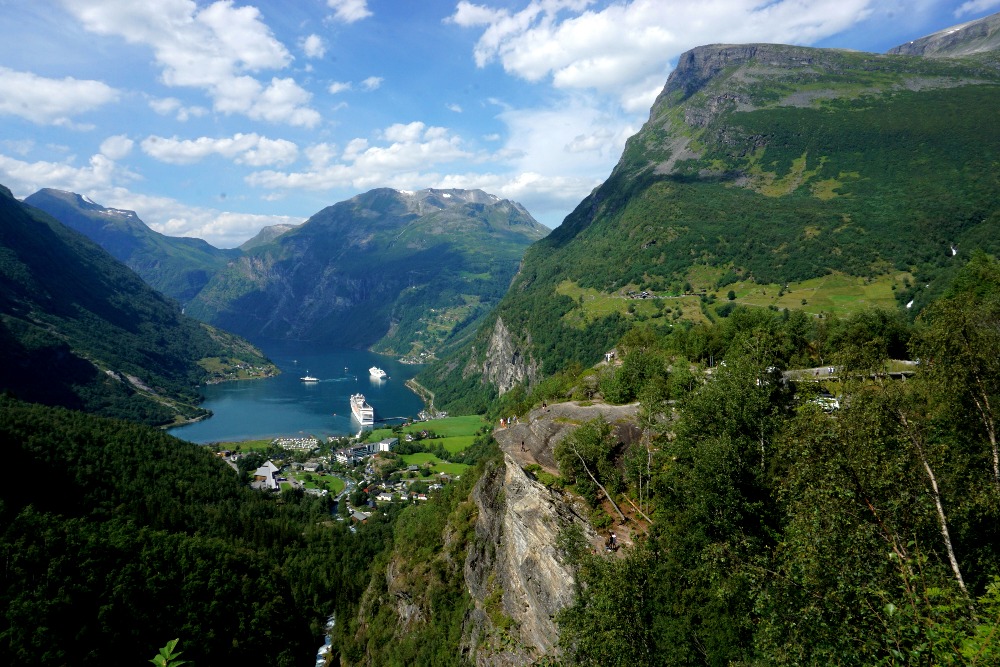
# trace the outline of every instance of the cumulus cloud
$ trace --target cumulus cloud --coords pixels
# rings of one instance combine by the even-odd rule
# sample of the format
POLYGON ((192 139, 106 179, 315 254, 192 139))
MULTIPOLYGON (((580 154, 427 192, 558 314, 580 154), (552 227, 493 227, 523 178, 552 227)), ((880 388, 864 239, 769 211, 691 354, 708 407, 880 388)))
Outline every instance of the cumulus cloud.
POLYGON ((281 139, 273 140, 254 133, 245 134, 237 133, 231 137, 225 138, 200 137, 193 140, 181 140, 176 137, 166 138, 152 135, 143 140, 140 145, 144 153, 162 162, 178 165, 193 164, 211 155, 217 155, 233 160, 238 163, 256 167, 271 165, 283 166, 294 162, 298 155, 298 146, 292 142, 281 139))
POLYGON ((326 52, 326 48, 325 44, 320 36, 315 34, 310 34, 302 40, 301 45, 304 54, 309 58, 322 58, 326 52))
POLYGON ((0 89, 3 93, 0 97, 0 115, 14 115, 40 125, 56 125, 73 126, 71 118, 98 108, 116 100, 119 94, 117 90, 100 81, 78 79, 67 77, 61 79, 45 78, 30 72, 21 72, 0 66, 0 89))
POLYGON ((463 113, 463 108, 459 105, 454 103, 446 104, 446 108, 451 111, 457 113, 463 113))
POLYGON ((329 85, 328 90, 329 94, 336 94, 347 91, 351 90, 352 86, 351 82, 334 82, 329 85))
POLYGON ((173 114, 178 121, 185 122, 193 117, 200 117, 206 115, 209 111, 205 108, 197 105, 191 106, 185 106, 179 99, 171 97, 165 98, 151 98, 148 103, 151 109, 158 114, 164 116, 173 114))
POLYGON ((367 0, 327 0, 327 4, 334 12, 334 18, 345 23, 353 23, 373 15, 367 6, 367 0))
POLYGON ((115 135, 107 138, 100 144, 100 153, 110 159, 115 161, 120 160, 127 156, 131 151, 135 142, 125 135, 115 135))
POLYGON ((600 10, 590 10, 591 0, 532 0, 520 11, 496 9, 462 0, 449 20, 460 26, 483 29, 474 49, 475 61, 481 68, 496 60, 510 74, 532 82, 548 80, 557 88, 571 90, 589 89, 616 96, 631 111, 648 108, 670 70, 670 61, 684 51, 704 43, 758 41, 809 44, 838 33, 869 17, 875 0, 770 0, 706 0, 696 3, 667 3, 660 0, 635 0, 629 3, 612 3, 600 10))
POLYGON ((383 78, 381 77, 372 76, 363 80, 361 83, 362 88, 367 91, 371 91, 375 90, 379 88, 383 82, 383 78))
POLYGON ((328 190, 338 188, 353 188, 360 189, 404 183, 394 187, 410 187, 424 179, 425 183, 430 176, 426 170, 434 165, 445 164, 473 158, 474 154, 465 149, 460 138, 442 127, 428 126, 421 122, 394 124, 377 133, 374 145, 362 137, 349 140, 338 156, 333 145, 321 144, 305 149, 311 164, 308 171, 284 172, 269 170, 254 172, 245 179, 250 186, 272 189, 328 190))
POLYGON ((251 6, 236 7, 231 0, 219 0, 200 9, 192 0, 160 0, 155 3, 138 3, 127 0, 62 0, 64 6, 88 30, 97 34, 121 37, 130 43, 149 46, 161 71, 161 81, 168 86, 190 87, 202 90, 212 99, 214 110, 223 113, 241 113, 253 118, 311 128, 320 122, 320 114, 308 106, 311 95, 291 79, 273 78, 267 86, 252 75, 262 70, 283 69, 291 63, 291 56, 262 20, 258 9, 251 6))
POLYGON ((101 190, 111 187, 116 183, 133 181, 139 179, 137 175, 119 165, 107 156, 102 154, 94 154, 84 166, 77 166, 72 158, 61 162, 43 161, 29 162, 0 154, 0 181, 12 190, 16 196, 23 198, 43 188, 52 188, 82 193, 101 190))

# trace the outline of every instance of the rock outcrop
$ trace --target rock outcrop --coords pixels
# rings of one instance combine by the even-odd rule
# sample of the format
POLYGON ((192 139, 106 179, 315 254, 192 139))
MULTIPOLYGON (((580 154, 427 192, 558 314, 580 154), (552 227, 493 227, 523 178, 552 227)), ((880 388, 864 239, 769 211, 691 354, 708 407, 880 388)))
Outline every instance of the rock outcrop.
POLYGON ((552 655, 557 652, 558 634, 554 616, 574 600, 574 575, 557 546, 560 532, 571 525, 580 526, 589 542, 596 536, 578 507, 567 497, 551 490, 529 477, 512 457, 505 455, 503 464, 489 467, 473 490, 473 498, 479 510, 475 543, 470 548, 465 565, 466 584, 476 604, 466 623, 466 648, 476 665, 528 665, 543 656, 552 655))
POLYGON ((526 350, 531 348, 530 338, 523 347, 515 340, 501 318, 498 317, 485 352, 485 357, 481 368, 483 382, 491 383, 497 387, 498 394, 502 395, 519 383, 535 380, 538 370, 537 364, 526 350))

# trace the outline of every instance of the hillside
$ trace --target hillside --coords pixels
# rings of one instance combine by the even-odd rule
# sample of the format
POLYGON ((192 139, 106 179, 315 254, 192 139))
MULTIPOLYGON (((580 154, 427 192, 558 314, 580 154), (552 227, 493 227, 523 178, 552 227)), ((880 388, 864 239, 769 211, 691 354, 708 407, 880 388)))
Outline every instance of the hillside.
POLYGON ((438 394, 439 403, 481 409, 489 396, 577 363, 592 364, 638 321, 665 327, 716 319, 728 294, 732 303, 802 309, 816 316, 877 303, 919 311, 974 249, 999 250, 1000 190, 995 167, 1000 151, 1000 139, 993 113, 1000 101, 1000 68, 995 50, 960 58, 927 58, 764 44, 702 46, 682 55, 640 132, 631 138, 611 175, 546 238, 532 247, 506 296, 469 347, 421 375, 420 381, 438 394))
POLYGON ((239 251, 217 249, 201 239, 166 236, 151 229, 132 211, 104 207, 78 194, 51 189, 43 189, 26 198, 23 202, 47 213, 67 226, 84 234, 142 277, 151 286, 183 304, 190 300, 227 261, 239 255, 239 251))
POLYGON ((286 232, 268 243, 247 248, 245 255, 214 277, 190 305, 188 314, 253 339, 297 339, 351 347, 372 347, 377 351, 423 359, 453 345, 476 326, 506 290, 526 247, 547 232, 520 205, 480 191, 446 190, 399 191, 380 188, 326 208, 295 229, 286 232))
POLYGON ((149 287, 141 278, 88 239, 35 208, 19 203, 5 187, 0 194, 0 331, 4 359, 0 367, 0 389, 28 401, 61 406, 148 423, 161 424, 205 415, 195 386, 211 377, 205 361, 226 359, 221 372, 244 363, 257 368, 260 375, 275 371, 255 347, 182 315, 176 303, 149 287))
POLYGON ((314 658, 324 618, 359 592, 349 572, 364 570, 379 537, 354 536, 343 524, 331 525, 328 502, 289 493, 279 500, 249 488, 241 476, 207 449, 140 425, 24 403, 0 395, 0 434, 6 462, 19 472, 0 488, 0 553, 6 566, 0 581, 0 605, 4 621, 0 634, 0 660, 5 664, 125 665, 143 663, 170 639, 179 638, 184 659, 200 665, 254 664, 301 665, 314 658))

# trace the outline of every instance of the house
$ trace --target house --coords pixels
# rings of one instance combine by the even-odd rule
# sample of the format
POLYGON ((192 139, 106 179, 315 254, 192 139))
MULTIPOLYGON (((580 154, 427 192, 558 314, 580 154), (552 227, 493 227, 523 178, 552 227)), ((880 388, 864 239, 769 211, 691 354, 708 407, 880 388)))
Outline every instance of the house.
POLYGON ((254 472, 255 487, 271 490, 278 490, 278 483, 276 477, 278 468, 272 461, 268 460, 254 472))
POLYGON ((388 452, 393 450, 398 443, 398 438, 387 438, 382 440, 377 443, 377 452, 388 452))
POLYGON ((392 502, 393 498, 391 494, 386 492, 381 492, 376 497, 377 502, 392 502))
POLYGON ((351 514, 351 522, 364 524, 370 516, 369 514, 356 510, 351 514))

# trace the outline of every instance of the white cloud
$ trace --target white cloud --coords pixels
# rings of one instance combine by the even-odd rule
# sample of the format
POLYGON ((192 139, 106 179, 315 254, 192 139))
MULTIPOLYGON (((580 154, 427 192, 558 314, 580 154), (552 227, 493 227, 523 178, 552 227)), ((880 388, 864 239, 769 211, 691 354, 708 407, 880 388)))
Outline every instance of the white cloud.
POLYGON ((372 12, 367 8, 367 0, 327 0, 327 5, 334 10, 334 17, 338 20, 347 23, 352 23, 371 16, 372 12))
POLYGON ((191 87, 203 90, 213 101, 214 110, 223 113, 241 113, 253 118, 313 128, 320 120, 319 113, 307 106, 311 96, 291 79, 273 79, 267 87, 251 75, 265 69, 283 69, 291 63, 291 56, 263 22, 258 9, 252 6, 236 7, 231 0, 219 0, 200 9, 192 0, 160 0, 154 3, 139 3, 128 0, 61 0, 66 9, 78 19, 85 29, 98 34, 118 36, 130 43, 148 46, 161 70, 161 81, 168 86, 191 87))
POLYGON ((257 234, 263 227, 278 224, 300 224, 305 218, 288 216, 249 214, 187 205, 174 199, 132 192, 124 188, 113 188, 83 193, 105 206, 134 210, 145 223, 158 232, 172 236, 182 236, 202 238, 217 247, 224 248, 235 247, 257 234))
POLYGON ((672 59, 689 48, 708 43, 772 42, 810 44, 851 27, 871 15, 874 0, 705 0, 695 3, 667 3, 660 0, 635 0, 629 3, 613 3, 600 10, 587 10, 590 0, 533 0, 521 11, 496 10, 462 0, 449 20, 459 25, 484 29, 473 51, 477 64, 482 67, 497 60, 508 73, 534 83, 548 79, 555 87, 568 90, 589 89, 616 96, 621 104, 632 111, 649 106, 657 88, 665 81, 672 59))
POLYGON ((7 140, 3 140, 0 144, 4 149, 23 157, 29 154, 35 148, 35 141, 32 139, 9 139, 7 140))
POLYGON ((315 34, 310 34, 302 40, 301 47, 307 58, 323 58, 326 52, 326 48, 325 44, 320 36, 315 34))
POLYGON ((347 91, 351 90, 352 86, 351 82, 334 82, 329 85, 328 90, 329 94, 336 94, 347 91))
POLYGON ((193 164, 213 154, 233 160, 238 163, 256 167, 271 165, 283 166, 294 162, 298 154, 298 147, 292 142, 280 139, 274 140, 259 136, 255 133, 245 134, 238 133, 229 138, 216 138, 202 137, 192 140, 181 140, 175 137, 167 138, 152 135, 143 140, 140 145, 144 152, 159 161, 177 165, 193 164))
POLYGON ((134 144, 134 141, 125 135, 115 135, 107 138, 100 144, 100 153, 111 160, 118 161, 130 154, 134 144))
POLYGON ((958 18, 969 14, 973 14, 987 11, 1000 6, 1000 0, 970 0, 963 3, 959 8, 955 10, 954 15, 958 18))
POLYGON ((0 181, 14 192, 15 196, 23 198, 43 188, 53 188, 81 193, 107 188, 118 182, 125 182, 136 180, 138 176, 117 164, 103 154, 96 154, 91 157, 86 166, 76 166, 71 158, 61 162, 42 161, 28 162, 0 154, 0 181))
POLYGON ((454 103, 450 103, 445 105, 447 109, 453 112, 458 113, 463 113, 463 108, 459 105, 454 103))
POLYGON ((0 97, 0 115, 15 115, 40 125, 56 125, 73 126, 72 117, 91 111, 116 100, 119 92, 101 81, 76 79, 71 77, 61 79, 45 78, 29 72, 21 72, 0 66, 0 90, 4 91, 0 97))
POLYGON ((250 186, 274 189, 326 190, 340 188, 368 189, 375 186, 406 187, 438 176, 425 171, 435 165, 452 163, 475 157, 472 153, 463 148, 461 139, 444 128, 426 125, 420 121, 406 124, 395 124, 377 133, 378 144, 373 145, 363 137, 349 140, 340 155, 336 155, 332 146, 321 144, 305 149, 311 163, 309 171, 283 172, 268 170, 252 173, 245 180, 250 186))
POLYGON ((176 119, 181 122, 185 122, 193 117, 202 117, 208 113, 208 109, 197 105, 191 106, 186 106, 177 98, 169 97, 167 98, 154 98, 149 100, 148 104, 153 111, 160 115, 167 115, 174 114, 176 119))
POLYGON ((363 80, 361 83, 362 88, 367 91, 374 91, 380 87, 384 80, 382 77, 372 76, 363 80))

